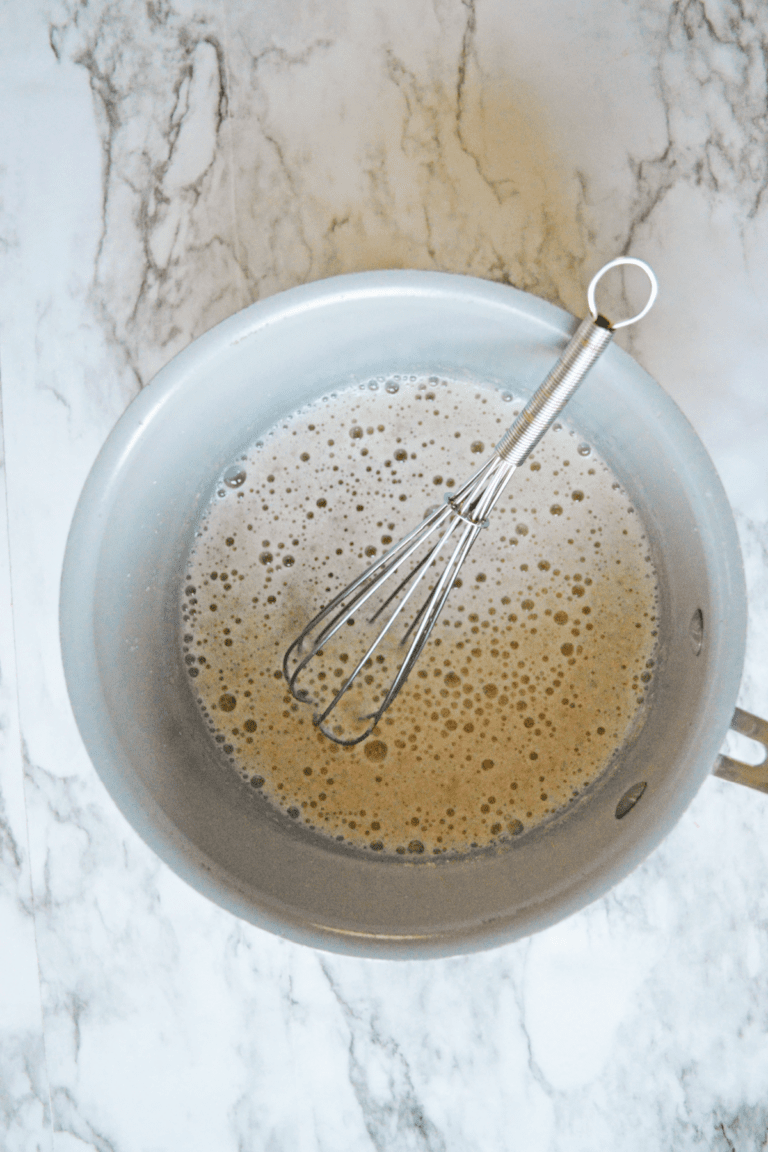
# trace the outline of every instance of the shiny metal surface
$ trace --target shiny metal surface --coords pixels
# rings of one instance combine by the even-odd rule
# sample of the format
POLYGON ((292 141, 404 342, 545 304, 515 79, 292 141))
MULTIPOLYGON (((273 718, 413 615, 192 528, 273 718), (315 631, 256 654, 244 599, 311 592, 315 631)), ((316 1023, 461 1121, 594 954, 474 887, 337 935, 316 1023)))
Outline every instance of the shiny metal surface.
POLYGON ((496 454, 514 467, 519 467, 572 397, 588 373, 612 340, 612 327, 588 316, 579 326, 557 363, 515 421, 496 446, 496 454))
POLYGON ((658 292, 658 284, 654 272, 646 262, 636 258, 623 256, 609 262, 598 271, 590 283, 587 290, 587 297, 590 314, 593 320, 597 320, 599 313, 595 300, 596 288, 606 273, 613 268, 630 265, 638 267, 647 275, 650 285, 650 292, 644 307, 634 316, 612 323, 611 327, 615 331, 638 322, 645 317, 655 302, 658 292))
POLYGON ((762 760, 757 765, 751 765, 724 755, 718 756, 713 773, 722 778, 768 794, 768 722, 737 707, 730 724, 731 729, 761 744, 764 751, 762 760))

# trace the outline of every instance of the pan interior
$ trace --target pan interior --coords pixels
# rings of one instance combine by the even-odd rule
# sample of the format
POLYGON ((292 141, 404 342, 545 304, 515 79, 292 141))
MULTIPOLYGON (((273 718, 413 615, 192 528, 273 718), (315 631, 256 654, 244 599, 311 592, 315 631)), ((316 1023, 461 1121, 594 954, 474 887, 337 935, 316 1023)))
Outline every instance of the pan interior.
POLYGON ((653 679, 657 632, 654 576, 643 526, 628 497, 593 448, 558 422, 513 478, 467 557, 417 664, 374 730, 354 747, 320 737, 313 715, 340 738, 365 732, 406 658, 429 589, 448 577, 471 528, 452 516, 441 497, 459 491, 520 409, 508 391, 404 373, 341 391, 287 418, 225 470, 200 525, 181 598, 182 646, 190 685, 212 739, 221 746, 225 771, 236 771, 292 819, 331 838, 384 854, 442 856, 498 846, 525 834, 586 791, 637 722, 653 679), (449 518, 428 536, 376 592, 362 584, 364 603, 331 609, 313 634, 336 630, 314 648, 297 637, 320 607, 362 573, 370 556, 386 566, 387 549, 438 500, 436 516, 449 518), (283 657, 294 640, 295 694, 286 685, 283 657))

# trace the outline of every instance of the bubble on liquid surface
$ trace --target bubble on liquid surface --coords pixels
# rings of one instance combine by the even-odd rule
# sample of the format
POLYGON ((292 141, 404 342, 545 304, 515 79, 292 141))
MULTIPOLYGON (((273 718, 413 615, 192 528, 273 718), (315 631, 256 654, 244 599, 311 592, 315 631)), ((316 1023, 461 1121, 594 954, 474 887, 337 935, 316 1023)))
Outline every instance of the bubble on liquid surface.
POLYGON ((590 456, 592 450, 589 444, 585 443, 580 443, 577 449, 579 456, 586 457, 590 456))
POLYGON ((386 383, 385 388, 386 392, 390 394, 394 394, 398 392, 400 387, 398 383, 393 380, 391 380, 386 383))
POLYGON ((233 465, 224 472, 223 481, 226 486, 231 489, 236 489, 241 487, 244 483, 246 479, 246 472, 241 466, 233 465))

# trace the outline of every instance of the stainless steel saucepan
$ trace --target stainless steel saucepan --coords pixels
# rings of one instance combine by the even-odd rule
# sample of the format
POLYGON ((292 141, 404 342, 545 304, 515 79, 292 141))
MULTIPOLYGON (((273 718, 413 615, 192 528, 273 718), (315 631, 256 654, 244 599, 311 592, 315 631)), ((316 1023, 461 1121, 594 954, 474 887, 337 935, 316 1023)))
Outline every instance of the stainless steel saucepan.
POLYGON ((744 576, 732 513, 713 465, 692 428, 665 392, 619 348, 609 348, 568 408, 567 420, 601 454, 625 487, 646 526, 661 587, 660 655, 646 720, 599 781, 562 813, 503 847, 456 859, 382 858, 323 838, 283 817, 227 768, 200 717, 182 661, 178 632, 180 583, 197 524, 227 465, 275 422, 313 398, 377 375, 416 373, 508 386, 519 397, 529 397, 556 358, 576 324, 568 314, 515 289, 465 277, 421 272, 375 272, 340 277, 295 289, 252 306, 216 327, 173 360, 128 408, 107 441, 85 485, 70 532, 61 588, 61 635, 66 677, 77 722, 94 765, 118 806, 142 837, 182 878, 225 908, 263 928, 316 947, 363 956, 418 958, 448 955, 491 947, 545 928, 606 893, 662 841, 712 772, 768 792, 768 767, 752 768, 718 755, 729 725, 768 746, 768 724, 735 708, 743 665, 746 619, 744 576))

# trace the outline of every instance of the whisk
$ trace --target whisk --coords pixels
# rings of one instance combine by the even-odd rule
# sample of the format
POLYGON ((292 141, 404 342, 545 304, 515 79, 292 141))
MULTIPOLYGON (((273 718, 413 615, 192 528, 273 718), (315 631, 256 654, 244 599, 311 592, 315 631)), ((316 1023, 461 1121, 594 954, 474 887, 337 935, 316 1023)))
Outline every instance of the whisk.
POLYGON ((544 435, 612 339, 613 332, 646 316, 659 291, 654 273, 643 260, 621 256, 607 263, 592 279, 587 292, 589 316, 582 321, 553 368, 496 446, 493 454, 457 491, 446 493, 443 504, 428 512, 423 521, 338 594, 308 623, 284 654, 283 672, 294 699, 317 707, 313 721, 324 734, 339 745, 354 745, 366 739, 397 696, 428 641, 461 568, 481 530, 488 527, 490 514, 514 473, 544 435), (640 267, 650 280, 650 294, 644 308, 635 316, 613 324, 597 312, 594 290, 606 272, 623 264, 640 267), (357 653, 350 659, 348 626, 357 625, 357 653), (325 657, 331 672, 311 672, 318 657, 325 657), (426 595, 416 609, 415 593, 431 575, 426 595), (392 636, 396 621, 405 627, 399 641, 392 636))

